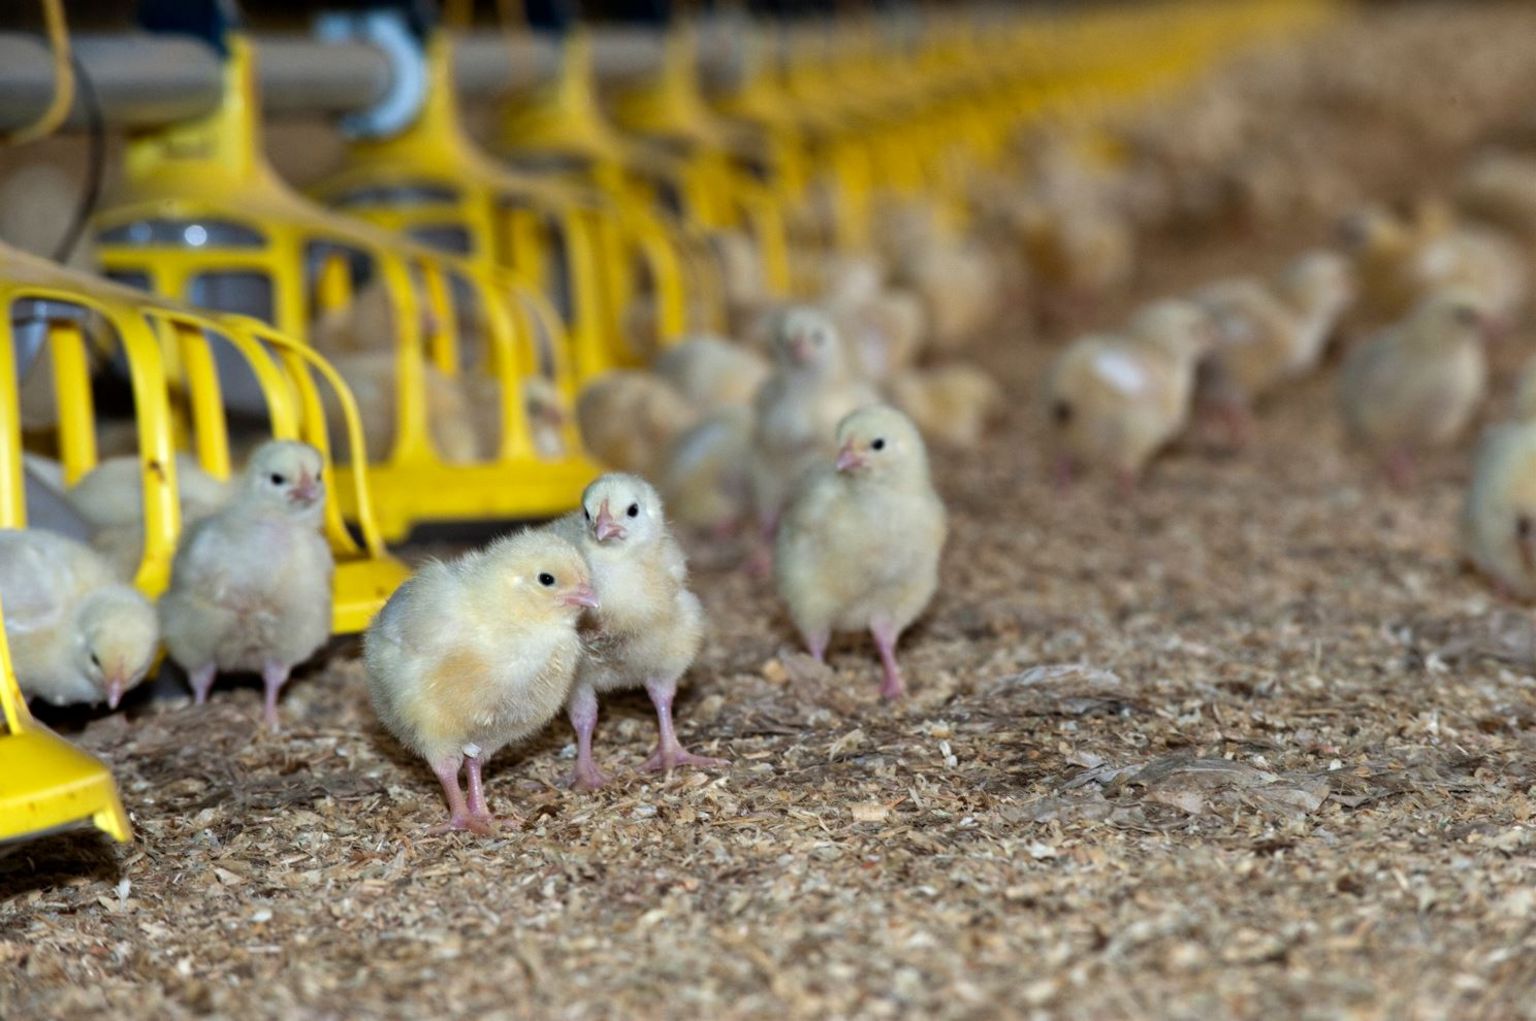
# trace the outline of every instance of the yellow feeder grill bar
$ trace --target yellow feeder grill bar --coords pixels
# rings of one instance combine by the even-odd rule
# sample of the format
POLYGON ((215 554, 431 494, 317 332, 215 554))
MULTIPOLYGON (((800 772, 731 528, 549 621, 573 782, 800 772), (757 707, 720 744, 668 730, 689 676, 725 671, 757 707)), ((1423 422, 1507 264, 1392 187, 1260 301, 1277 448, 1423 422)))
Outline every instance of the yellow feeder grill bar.
MULTIPOLYGON (((362 287, 375 287, 393 321, 383 346, 366 337, 366 347, 395 351, 394 445, 368 473, 377 521, 385 537, 394 541, 420 522, 550 516, 571 508, 598 468, 581 453, 571 410, 576 383, 559 316, 547 301, 504 271, 490 272, 357 220, 332 214, 290 192, 270 169, 260 151, 259 113, 252 88, 252 53, 244 39, 230 38, 224 103, 211 117, 131 138, 127 155, 129 200, 98 217, 98 257, 108 274, 151 290, 270 322, 284 334, 312 337, 318 324, 363 303, 362 287), (431 442, 426 393, 428 366, 451 378, 473 370, 499 385, 498 436, 495 453, 469 463, 448 463, 431 442), (534 448, 524 398, 524 379, 543 375, 566 409, 559 454, 544 456, 534 448), (485 350, 472 354, 461 341, 467 332, 479 336, 485 350)), ((351 487, 353 466, 337 465, 341 510, 353 521, 362 512, 351 487)), ((354 465, 364 462, 360 447, 350 451, 354 465)))
MULTIPOLYGON (((331 460, 329 437, 313 375, 318 374, 334 392, 343 409, 348 446, 357 448, 364 442, 352 397, 336 372, 317 355, 254 320, 202 315, 7 249, 0 249, 0 362, 7 377, 0 381, 0 407, 4 420, 19 423, 19 400, 14 377, 16 358, 13 318, 28 304, 48 309, 47 334, 58 414, 58 448, 66 484, 72 484, 96 464, 96 413, 91 401, 88 344, 106 345, 122 351, 132 389, 143 488, 145 545, 134 584, 151 599, 166 588, 180 524, 176 484, 174 396, 188 408, 197 458, 207 472, 221 479, 230 474, 229 445, 212 345, 228 345, 245 360, 265 397, 273 436, 305 439, 322 451, 339 500, 354 509, 361 544, 347 530, 336 500, 328 501, 325 531, 337 562, 332 627, 338 633, 359 632, 409 572, 386 553, 374 516, 365 473, 338 473, 331 460)), ((0 438, 0 527, 25 528, 26 514, 19 428, 0 438)))

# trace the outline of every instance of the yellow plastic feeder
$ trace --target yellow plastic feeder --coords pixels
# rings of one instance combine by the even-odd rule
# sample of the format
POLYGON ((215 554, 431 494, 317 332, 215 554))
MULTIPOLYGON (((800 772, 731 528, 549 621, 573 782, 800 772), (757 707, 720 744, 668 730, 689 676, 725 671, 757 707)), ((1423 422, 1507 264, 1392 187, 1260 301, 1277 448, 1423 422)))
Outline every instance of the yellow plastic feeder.
MULTIPOLYGON (((342 217, 296 195, 279 181, 261 154, 258 105, 253 86, 253 53, 243 38, 230 37, 222 108, 205 118, 132 137, 127 148, 127 198, 97 218, 97 257, 110 276, 203 306, 252 315, 284 334, 311 339, 318 325, 353 307, 370 286, 388 303, 389 335, 375 348, 395 352, 395 438, 387 457, 367 468, 375 519, 386 539, 401 539, 413 525, 425 522, 552 516, 570 509, 599 468, 582 453, 571 410, 576 388, 573 358, 557 313, 547 300, 505 270, 490 271, 353 218, 342 217), (426 394, 428 367, 450 378, 476 372, 498 385, 498 437, 494 454, 467 463, 449 463, 431 441, 426 394), (566 410, 557 453, 541 453, 533 442, 523 382, 542 376, 566 410)), ((354 481, 363 471, 364 447, 356 443, 336 470, 341 510, 353 522, 364 513, 354 481)))

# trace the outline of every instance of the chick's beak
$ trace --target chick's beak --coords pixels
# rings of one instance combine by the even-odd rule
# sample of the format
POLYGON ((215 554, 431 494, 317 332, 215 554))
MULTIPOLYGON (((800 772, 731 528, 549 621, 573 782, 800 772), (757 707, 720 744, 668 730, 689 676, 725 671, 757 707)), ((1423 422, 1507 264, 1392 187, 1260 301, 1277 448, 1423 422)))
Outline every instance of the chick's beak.
POLYGON ((835 464, 836 471, 847 472, 863 467, 867 462, 866 457, 854 448, 853 440, 849 440, 839 451, 835 464))
POLYGON ((318 499, 323 490, 319 478, 304 474, 290 492, 290 500, 295 503, 312 504, 318 499))
POLYGON ((811 352, 811 345, 803 334, 796 334, 789 342, 790 353, 797 363, 804 364, 810 362, 811 352))
POLYGON ((562 604, 567 606, 594 609, 598 608, 599 602, 596 593, 589 584, 581 584, 564 595, 561 599, 562 604))
POLYGON ((121 676, 113 676, 108 678, 107 689, 107 705, 110 711, 117 709, 128 687, 126 678, 121 676))
POLYGON ((613 518, 606 500, 601 504, 597 517, 594 522, 594 533, 599 542, 606 541, 611 538, 624 538, 627 534, 626 529, 613 518))

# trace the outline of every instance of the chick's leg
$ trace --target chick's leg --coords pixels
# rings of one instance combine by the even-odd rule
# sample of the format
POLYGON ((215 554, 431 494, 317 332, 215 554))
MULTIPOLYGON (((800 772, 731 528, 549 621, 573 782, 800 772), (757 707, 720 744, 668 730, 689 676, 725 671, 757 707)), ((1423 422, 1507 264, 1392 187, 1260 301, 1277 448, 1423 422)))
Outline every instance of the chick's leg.
POLYGON ((829 643, 830 631, 826 629, 814 630, 802 627, 801 632, 802 639, 810 656, 819 663, 825 663, 826 650, 829 643))
POLYGON ((274 732, 280 730, 280 723, 277 711, 277 701, 282 688, 289 677, 290 669, 287 665, 268 660, 263 666, 262 675, 264 686, 264 713, 266 722, 270 730, 274 732))
POLYGON ((463 764, 463 759, 458 755, 433 761, 431 766, 442 786, 450 815, 448 822, 435 827, 430 832, 437 833, 469 829, 473 828, 473 817, 467 805, 459 783, 458 775, 463 764))
POLYGON ((666 680, 657 679, 646 682, 646 689, 656 709, 658 719, 659 737, 657 751, 643 764, 642 769, 653 772, 668 770, 681 765, 716 767, 729 765, 729 760, 701 756, 688 752, 679 741, 675 733, 672 710, 677 684, 677 678, 666 680))
POLYGON ((604 786, 610 779, 597 765, 592 754, 592 741, 598 717, 598 702, 593 688, 588 684, 579 684, 572 692, 567 704, 567 711, 577 738, 577 762, 567 781, 572 788, 594 790, 604 786))
POLYGON ((211 663, 188 672, 188 679, 194 695, 194 702, 197 706, 206 704, 209 693, 216 677, 217 669, 215 664, 211 663))
POLYGON ((484 791, 482 774, 483 758, 480 754, 466 755, 465 763, 468 791, 467 807, 468 813, 468 828, 477 833, 489 835, 497 830, 497 822, 490 812, 484 791))
POLYGON ((883 678, 880 694, 884 699, 896 699, 904 694, 904 682, 895 655, 895 648, 900 632, 886 620, 877 620, 871 623, 870 631, 875 642, 882 662, 883 678))

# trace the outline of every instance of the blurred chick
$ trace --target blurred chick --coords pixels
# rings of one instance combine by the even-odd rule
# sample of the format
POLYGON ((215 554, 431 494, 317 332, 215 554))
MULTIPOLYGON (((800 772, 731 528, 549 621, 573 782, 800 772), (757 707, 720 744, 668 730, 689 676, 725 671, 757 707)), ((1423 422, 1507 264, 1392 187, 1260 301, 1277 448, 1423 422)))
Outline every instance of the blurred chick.
POLYGON ((576 623, 583 609, 597 606, 585 561, 568 541, 544 531, 528 531, 501 538, 487 547, 446 562, 432 561, 396 591, 370 625, 364 637, 364 655, 371 700, 385 726, 405 745, 425 759, 441 783, 450 814, 446 829, 489 833, 496 827, 482 789, 482 764, 501 748, 536 734, 557 714, 569 695, 581 649, 576 623), (458 782, 461 769, 467 770, 468 800, 458 782))
POLYGON ((1078 467, 1088 465, 1100 466, 1114 472, 1123 490, 1132 487, 1149 459, 1183 430, 1189 419, 1197 362, 1209 348, 1215 333, 1209 318, 1197 305, 1170 299, 1147 306, 1131 321, 1127 335, 1090 335, 1074 341, 1055 361, 1046 379, 1046 403, 1052 426, 1051 442, 1056 454, 1059 481, 1067 482, 1078 467))
POLYGON ((1253 404, 1277 386, 1314 369, 1352 293, 1348 263, 1335 253, 1320 251, 1304 255, 1290 265, 1273 290, 1255 278, 1232 278, 1201 289, 1193 298, 1212 316, 1217 340, 1200 366, 1201 399, 1218 409, 1233 425, 1234 439, 1242 439, 1253 404))
MULTIPOLYGON (((393 350, 358 353, 344 353, 331 356, 331 364, 345 380, 356 402, 370 463, 389 459, 397 440, 398 360, 393 350)), ((458 380, 425 363, 423 369, 428 437, 445 462, 452 464, 472 463, 481 457, 480 442, 475 430, 474 407, 458 380)), ((329 429, 338 442, 338 449, 346 450, 344 426, 340 403, 328 391, 324 396, 329 429)))
POLYGON ((649 771, 668 770, 679 765, 718 766, 727 762, 688 753, 674 732, 672 708, 678 682, 696 658, 702 641, 704 618, 701 603, 687 587, 687 569, 683 553, 669 533, 659 493, 639 476, 610 472, 591 483, 583 493, 582 509, 556 521, 550 529, 577 545, 588 565, 598 602, 583 630, 584 645, 567 709, 579 743, 572 784, 594 790, 608 781, 592 756, 591 743, 598 716, 597 694, 644 686, 655 708, 659 727, 659 747, 642 768, 649 771))
POLYGON ((680 435, 668 448, 657 482, 671 517, 687 528, 723 538, 731 533, 749 515, 751 476, 749 464, 753 446, 753 415, 747 408, 725 408, 710 415, 680 435))
MULTIPOLYGON (((521 381, 525 416, 534 453, 541 458, 553 460, 567 455, 566 429, 571 417, 559 388, 543 375, 529 375, 521 381)), ((471 371, 458 380, 470 409, 478 448, 482 457, 491 458, 499 454, 502 428, 501 383, 496 377, 471 371)))
POLYGON ((929 327, 928 339, 933 347, 942 350, 954 350, 975 339, 999 308, 1001 278, 998 264, 991 253, 977 245, 951 243, 930 245, 908 255, 899 266, 895 282, 911 289, 921 300, 929 327))
POLYGON ((172 567, 170 583, 158 606, 168 655, 187 672, 197 705, 204 703, 218 671, 260 671, 265 687, 264 713, 271 729, 278 728, 277 698, 293 667, 311 657, 331 634, 333 557, 321 530, 325 496, 321 454, 310 445, 289 441, 268 441, 253 453, 229 504, 183 531, 172 567))
POLYGON ((1384 457, 1391 477, 1401 486, 1411 482, 1414 454, 1423 448, 1447 445, 1455 440, 1467 426, 1485 394, 1487 373, 1484 345, 1489 320, 1477 299, 1463 290, 1438 292, 1423 299, 1407 319, 1382 331, 1351 351, 1343 366, 1338 395, 1345 424, 1353 438, 1384 457))
POLYGON ((89 547, 54 533, 35 530, 0 530, 0 602, 3 606, 4 625, 15 673, 23 694, 56 705, 105 703, 115 710, 124 694, 140 682, 152 663, 158 643, 155 611, 135 589, 119 582, 111 567, 89 547))
POLYGON ((595 459, 613 468, 650 477, 656 474, 668 445, 696 420, 697 414, 674 388, 656 375, 636 370, 614 370, 597 377, 587 384, 578 398, 576 412, 584 446, 595 459))
POLYGON ((754 508, 764 530, 770 533, 797 477, 810 463, 832 451, 837 423, 853 409, 879 401, 872 387, 850 376, 842 338, 827 314, 808 306, 794 306, 780 313, 773 330, 775 373, 761 388, 754 403, 755 420, 750 482, 754 508))
POLYGON ((836 432, 837 454, 803 475, 787 508, 777 537, 774 572, 777 588, 812 657, 822 661, 832 632, 870 630, 883 664, 882 697, 899 698, 905 686, 894 653, 900 635, 927 606, 937 586, 938 563, 947 532, 946 512, 932 485, 923 440, 910 420, 893 408, 878 405, 857 410, 841 421, 836 432))
POLYGON ((657 375, 672 386, 695 410, 705 414, 727 407, 749 407, 757 391, 770 373, 769 362, 755 351, 718 337, 705 335, 693 337, 668 348, 656 359, 653 368, 657 375))
POLYGON ((1536 598, 1536 362, 1531 362, 1523 369, 1512 421, 1492 427, 1484 434, 1474 460, 1473 474, 1461 520, 1462 549, 1473 566, 1493 581, 1502 594, 1526 600, 1536 598))
POLYGON ((1025 259, 1042 292, 1054 295, 1055 313, 1071 320, 1085 307, 1124 287, 1135 273, 1135 242, 1131 226, 1123 215, 1103 204, 1086 202, 1047 203, 1038 199, 1024 199, 1015 207, 1015 219, 1024 243, 1025 259))
POLYGON ((1002 388, 982 370, 966 363, 952 363, 926 369, 910 369, 898 374, 888 382, 887 389, 893 404, 913 419, 924 435, 958 447, 974 447, 980 440, 989 422, 997 416, 1002 402, 1002 388))
MULTIPOLYGON (((137 456, 118 456, 102 460, 65 493, 67 501, 92 527, 91 545, 106 559, 121 580, 131 580, 137 572, 143 557, 144 537, 144 509, 141 465, 137 456)), ((176 482, 181 511, 181 526, 185 528, 219 509, 231 496, 231 485, 208 474, 192 456, 178 453, 175 457, 176 482)))

